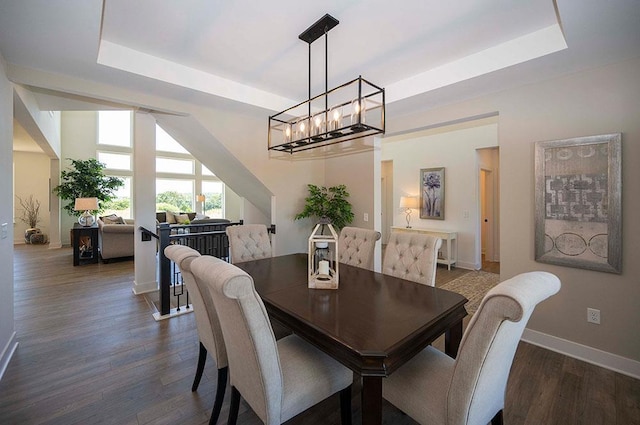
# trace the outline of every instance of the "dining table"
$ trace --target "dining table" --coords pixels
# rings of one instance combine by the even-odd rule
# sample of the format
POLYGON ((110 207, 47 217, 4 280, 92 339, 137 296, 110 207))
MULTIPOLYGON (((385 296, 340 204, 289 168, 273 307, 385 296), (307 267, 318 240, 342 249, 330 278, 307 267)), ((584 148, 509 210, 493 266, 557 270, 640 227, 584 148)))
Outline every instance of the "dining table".
POLYGON ((382 424, 382 392, 383 380, 440 336, 445 334, 445 352, 455 358, 462 336, 463 319, 467 314, 464 306, 468 299, 460 294, 361 268, 340 263, 338 269, 338 289, 309 289, 308 284, 309 271, 307 254, 290 254, 235 264, 250 275, 270 317, 288 328, 294 333, 320 349, 362 377, 361 408, 363 424, 382 424))

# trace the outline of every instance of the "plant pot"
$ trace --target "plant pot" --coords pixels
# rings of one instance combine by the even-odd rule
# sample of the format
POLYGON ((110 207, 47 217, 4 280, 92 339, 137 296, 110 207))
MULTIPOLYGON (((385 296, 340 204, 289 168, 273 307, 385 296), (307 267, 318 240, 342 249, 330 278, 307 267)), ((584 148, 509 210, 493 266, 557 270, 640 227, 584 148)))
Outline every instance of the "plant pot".
POLYGON ((25 230, 24 239, 25 239, 25 243, 29 244, 33 243, 31 241, 31 236, 35 234, 41 234, 41 230, 38 228, 29 228, 25 230))

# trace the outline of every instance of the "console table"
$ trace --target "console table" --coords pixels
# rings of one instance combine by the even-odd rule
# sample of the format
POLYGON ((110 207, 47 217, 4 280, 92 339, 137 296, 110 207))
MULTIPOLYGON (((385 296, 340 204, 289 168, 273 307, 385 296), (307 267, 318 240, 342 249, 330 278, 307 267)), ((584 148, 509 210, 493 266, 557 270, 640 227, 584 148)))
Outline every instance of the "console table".
POLYGON ((93 263, 98 263, 98 225, 96 224, 89 226, 83 226, 78 223, 75 223, 73 229, 73 265, 76 266, 93 263))
POLYGON ((441 238, 446 244, 446 251, 447 255, 446 258, 438 258, 437 263, 447 265, 449 271, 453 265, 457 262, 457 232, 453 231, 437 229, 415 228, 408 228, 400 226, 392 226, 391 229, 398 232, 407 232, 422 233, 441 238))

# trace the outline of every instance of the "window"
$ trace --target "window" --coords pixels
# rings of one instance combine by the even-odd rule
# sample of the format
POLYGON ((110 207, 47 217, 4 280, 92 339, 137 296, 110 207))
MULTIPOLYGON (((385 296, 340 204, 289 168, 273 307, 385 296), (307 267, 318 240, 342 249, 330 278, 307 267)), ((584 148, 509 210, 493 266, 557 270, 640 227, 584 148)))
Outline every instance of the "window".
POLYGON ((194 180, 188 179, 156 179, 156 211, 188 212, 194 212, 194 180))
POLYGON ((156 157, 156 173, 189 174, 194 175, 194 161, 192 160, 172 158, 160 157, 156 157))
POLYGON ((202 175, 205 176, 215 176, 215 174, 206 167, 207 166, 202 165, 202 175))
POLYGON ((160 127, 156 124, 156 150, 159 151, 189 154, 189 152, 185 149, 174 139, 160 127))
POLYGON ((118 153, 104 152, 99 151, 97 154, 97 158, 99 162, 104 163, 107 169, 120 170, 131 170, 131 155, 118 153))
POLYGON ((109 145, 127 147, 131 147, 131 115, 130 111, 98 111, 98 144, 103 145, 109 145))
POLYGON ((124 180, 124 186, 120 188, 115 192, 114 191, 115 197, 111 201, 105 204, 105 211, 101 214, 104 215, 115 214, 124 218, 132 218, 131 209, 131 186, 132 178, 125 176, 115 176, 124 180))
POLYGON ((205 196, 205 201, 202 213, 212 218, 224 218, 224 212, 223 207, 224 203, 223 190, 223 183, 219 181, 208 181, 206 180, 202 182, 202 192, 205 196))

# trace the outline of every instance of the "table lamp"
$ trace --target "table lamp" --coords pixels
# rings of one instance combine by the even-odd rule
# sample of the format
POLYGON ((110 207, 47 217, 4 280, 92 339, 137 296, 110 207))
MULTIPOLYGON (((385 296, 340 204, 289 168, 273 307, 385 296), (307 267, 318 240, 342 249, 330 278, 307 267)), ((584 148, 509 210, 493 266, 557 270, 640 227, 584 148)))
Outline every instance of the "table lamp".
POLYGON ((78 219, 79 224, 83 226, 92 226, 95 222, 95 217, 89 212, 92 211, 98 210, 98 200, 97 196, 92 198, 76 198, 74 208, 75 211, 85 211, 78 219))
POLYGON ((407 224, 406 228, 411 228, 410 223, 411 214, 413 209, 418 209, 419 205, 417 197, 413 196, 401 196, 400 201, 400 208, 404 208, 405 210, 407 224))

